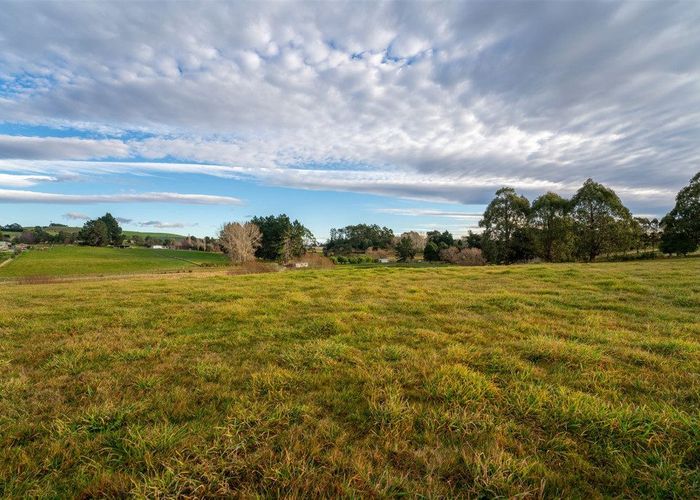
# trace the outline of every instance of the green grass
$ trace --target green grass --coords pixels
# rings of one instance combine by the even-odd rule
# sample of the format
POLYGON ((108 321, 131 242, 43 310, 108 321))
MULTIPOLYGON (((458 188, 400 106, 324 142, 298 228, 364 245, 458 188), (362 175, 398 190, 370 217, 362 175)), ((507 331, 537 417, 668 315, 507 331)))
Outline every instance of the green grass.
POLYGON ((660 261, 586 265, 578 264, 469 268, 337 267, 333 269, 240 276, 184 274, 46 284, 3 284, 0 293, 0 497, 233 496, 355 496, 494 497, 498 496, 698 498, 700 487, 700 259, 671 259, 660 261))
POLYGON ((84 275, 101 275, 171 271, 195 269, 204 266, 218 266, 226 264, 226 258, 220 254, 192 251, 168 250, 158 250, 142 248, 104 248, 73 246, 55 246, 51 247, 40 247, 24 252, 11 262, 0 268, 0 278, 58 277, 84 275))
POLYGON ((148 236, 152 238, 162 239, 181 240, 185 238, 185 236, 179 234, 173 233, 156 232, 140 231, 136 231, 124 230, 123 233, 125 237, 129 238, 135 236, 139 236, 145 238, 148 236))

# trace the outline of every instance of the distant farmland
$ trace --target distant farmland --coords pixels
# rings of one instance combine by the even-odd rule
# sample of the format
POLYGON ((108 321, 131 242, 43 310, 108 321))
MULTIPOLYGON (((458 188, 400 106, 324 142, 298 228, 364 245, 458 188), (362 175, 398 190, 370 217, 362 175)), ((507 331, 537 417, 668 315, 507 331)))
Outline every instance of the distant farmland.
MULTIPOLYGON (((180 234, 160 232, 123 230, 123 234, 126 238, 130 238, 136 236, 143 238, 149 237, 157 239, 170 239, 176 241, 184 239, 186 237, 180 234)), ((68 226, 50 226, 44 226, 41 228, 51 234, 57 234, 61 231, 68 233, 78 233, 82 227, 68 226)), ((21 235, 21 232, 11 231, 0 231, 0 233, 11 237, 15 237, 21 235)), ((27 227, 26 230, 31 230, 35 227, 27 227)))
MULTIPOLYGON (((576 264, 467 268, 341 267, 246 276, 183 274, 45 284, 3 283, 0 295, 0 497, 157 497, 161 496, 424 497, 614 497, 699 498, 700 487, 700 258, 612 264, 576 264)), ((62 265, 56 250, 27 254, 1 271, 45 273, 54 267, 76 270, 136 269, 129 257, 144 259, 144 267, 181 265, 158 251, 125 250, 69 249, 62 265), (119 264, 100 264, 100 257, 119 256, 119 264)))
POLYGON ((44 248, 38 247, 25 252, 0 268, 0 278, 33 277, 56 277, 67 276, 124 274, 144 272, 157 272, 193 269, 204 266, 221 266, 227 263, 224 255, 215 253, 194 251, 139 248, 108 248, 73 246, 54 246, 44 248))

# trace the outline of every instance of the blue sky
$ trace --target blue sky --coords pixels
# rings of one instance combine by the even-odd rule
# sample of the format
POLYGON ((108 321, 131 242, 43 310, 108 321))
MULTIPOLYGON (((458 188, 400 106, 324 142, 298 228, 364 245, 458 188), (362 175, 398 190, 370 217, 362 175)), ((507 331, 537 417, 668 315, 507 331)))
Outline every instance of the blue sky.
POLYGON ((280 212, 301 220, 322 240, 331 228, 361 222, 384 224, 396 231, 446 229, 461 235, 476 225, 485 205, 500 186, 510 185, 531 199, 550 190, 569 197, 589 176, 612 187, 636 215, 663 215, 672 205, 675 194, 700 168, 700 31, 700 8, 696 2, 528 2, 416 3, 305 3, 11 2, 3 5, 0 22, 0 224, 76 223, 109 210, 128 227, 212 236, 224 222, 280 212))

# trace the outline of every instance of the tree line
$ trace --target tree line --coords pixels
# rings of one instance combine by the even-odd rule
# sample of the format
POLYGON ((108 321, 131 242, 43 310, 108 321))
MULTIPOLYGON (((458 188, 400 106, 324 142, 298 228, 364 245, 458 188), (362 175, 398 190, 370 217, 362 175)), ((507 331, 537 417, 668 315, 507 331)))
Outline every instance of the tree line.
MULTIPOLYGON (((331 229, 329 239, 323 246, 324 253, 340 262, 354 262, 359 259, 347 259, 350 254, 373 254, 379 257, 394 254, 401 261, 410 261, 421 253, 425 261, 440 261, 468 265, 523 262, 539 259, 550 263, 576 260, 593 261, 600 255, 659 248, 665 254, 686 254, 696 251, 700 243, 700 171, 678 193, 674 208, 662 219, 635 218, 613 190, 588 178, 570 200, 552 192, 545 193, 531 202, 510 187, 499 188, 480 221, 481 233, 469 232, 465 237, 456 238, 448 231, 431 231, 426 234, 411 231, 397 235, 389 228, 373 224, 359 224, 331 229)), ((233 222, 224 225, 216 238, 187 237, 178 241, 165 241, 166 245, 177 248, 224 252, 235 262, 245 262, 256 258, 286 262, 300 257, 318 244, 312 232, 300 222, 282 214, 254 217, 245 223, 233 222)), ((108 213, 99 218, 87 221, 78 233, 65 231, 57 224, 58 234, 52 234, 39 227, 28 231, 15 223, 0 228, 6 231, 23 230, 28 243, 79 243, 96 246, 118 246, 124 243, 125 237, 116 219, 108 213)), ((131 243, 151 245, 160 240, 132 236, 131 243)))
POLYGON ((679 192, 674 209, 662 220, 634 217, 612 189, 588 179, 570 200, 550 191, 531 202, 511 188, 501 188, 487 207, 479 224, 483 229, 480 245, 488 262, 503 263, 527 261, 537 257, 545 261, 556 262, 576 260, 592 261, 602 254, 611 254, 659 246, 661 252, 669 254, 685 254, 695 251, 700 243, 700 172, 691 179, 690 184, 679 192))

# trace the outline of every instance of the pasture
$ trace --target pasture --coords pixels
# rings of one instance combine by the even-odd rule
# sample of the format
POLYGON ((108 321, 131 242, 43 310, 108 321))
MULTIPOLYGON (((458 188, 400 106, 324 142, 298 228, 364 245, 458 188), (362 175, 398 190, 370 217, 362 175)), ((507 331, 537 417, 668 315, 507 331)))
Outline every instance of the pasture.
POLYGON ((193 251, 140 248, 109 248, 78 246, 61 246, 38 247, 25 252, 0 268, 0 278, 19 278, 58 277, 88 275, 102 275, 174 271, 195 269, 204 266, 221 266, 228 262, 223 254, 193 251))
MULTIPOLYGON (((469 268, 345 267, 244 276, 184 274, 44 284, 4 283, 0 292, 0 497, 178 496, 394 496, 669 497, 700 497, 700 258, 625 263, 540 265, 469 268)), ((18 275, 23 257, 5 268, 18 275)))

